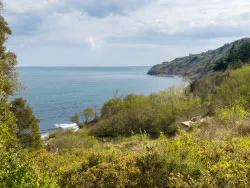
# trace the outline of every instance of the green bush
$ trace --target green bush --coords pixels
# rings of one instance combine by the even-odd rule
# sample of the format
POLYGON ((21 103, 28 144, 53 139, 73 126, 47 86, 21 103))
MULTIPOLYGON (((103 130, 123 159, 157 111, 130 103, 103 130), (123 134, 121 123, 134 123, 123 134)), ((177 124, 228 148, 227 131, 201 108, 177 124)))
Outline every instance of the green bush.
POLYGON ((181 132, 176 137, 169 139, 162 135, 156 140, 144 139, 138 143, 138 137, 134 137, 128 140, 120 141, 115 143, 109 142, 110 147, 105 147, 105 143, 102 148, 87 148, 83 150, 74 150, 72 149, 54 154, 43 151, 36 159, 37 169, 44 169, 43 165, 46 165, 47 171, 51 173, 51 177, 57 180, 58 184, 62 187, 112 187, 183 187, 250 187, 249 173, 250 167, 249 161, 250 151, 250 137, 235 137, 231 139, 221 140, 208 140, 196 137, 195 134, 181 132), (122 146, 128 145, 132 140, 136 143, 134 146, 126 149, 122 146))
POLYGON ((172 124, 177 124, 184 120, 188 120, 195 116, 204 114, 206 110, 201 104, 201 100, 191 94, 187 94, 184 86, 177 87, 173 87, 159 93, 148 96, 131 94, 122 99, 112 99, 103 105, 102 114, 99 120, 90 130, 90 134, 95 136, 102 137, 109 136, 113 137, 118 135, 129 136, 133 134, 138 134, 143 131, 145 131, 153 137, 158 137, 161 131, 170 136, 174 136, 177 131, 177 127, 172 124))
POLYGON ((60 152, 61 149, 65 149, 84 148, 89 148, 96 144, 96 142, 97 142, 95 138, 88 136, 88 131, 83 129, 81 130, 76 132, 73 130, 59 130, 53 133, 53 137, 50 136, 50 138, 52 138, 49 143, 48 148, 54 150, 57 148, 58 148, 60 152))

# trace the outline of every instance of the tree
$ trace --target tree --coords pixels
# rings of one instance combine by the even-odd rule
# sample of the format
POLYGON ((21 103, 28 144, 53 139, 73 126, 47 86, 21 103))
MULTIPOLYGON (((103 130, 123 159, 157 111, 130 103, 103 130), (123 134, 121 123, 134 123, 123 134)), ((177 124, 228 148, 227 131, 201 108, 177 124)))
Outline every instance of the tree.
POLYGON ((239 56, 237 48, 235 45, 233 45, 229 52, 227 59, 228 62, 234 62, 239 60, 239 56))
POLYGON ((38 122, 39 124, 39 120, 35 117, 31 108, 29 105, 27 105, 25 100, 21 98, 18 98, 11 102, 11 105, 12 103, 11 109, 17 119, 17 125, 18 131, 17 136, 19 140, 19 141, 24 148, 37 149, 41 148, 41 143, 39 127, 38 122))
POLYGON ((104 117, 108 117, 112 116, 116 114, 122 109, 123 105, 123 100, 120 98, 113 98, 108 101, 103 104, 101 111, 101 116, 104 117))
POLYGON ((197 96, 198 96, 203 100, 201 101, 205 101, 209 95, 214 94, 217 86, 219 86, 223 80, 223 79, 227 74, 227 72, 217 72, 212 75, 208 74, 200 78, 195 80, 190 84, 190 88, 191 92, 197 96))
POLYGON ((214 69, 213 67, 214 71, 225 71, 227 69, 228 65, 228 64, 223 58, 219 60, 215 63, 214 69))
POLYGON ((79 114, 77 113, 75 114, 73 114, 75 115, 71 117, 71 122, 76 123, 78 126, 79 124, 79 114))
POLYGON ((85 118, 85 123, 89 122, 91 120, 95 117, 95 113, 93 109, 94 108, 88 107, 84 109, 82 113, 84 118, 85 118))
POLYGON ((246 109, 250 109, 250 91, 249 87, 250 79, 250 66, 246 64, 243 68, 232 71, 229 76, 224 79, 220 86, 216 88, 216 93, 214 97, 214 102, 215 102, 217 106, 231 108, 235 106, 235 104, 239 104, 245 108, 246 109))
POLYGON ((9 95, 13 95, 15 92, 20 86, 20 84, 17 79, 16 67, 15 67, 17 63, 17 58, 15 54, 11 52, 6 52, 6 48, 4 45, 7 39, 7 35, 10 35, 12 32, 8 25, 2 16, 0 16, 0 63, 0 73, 3 77, 2 84, 3 85, 2 89, 2 97, 8 98, 9 95))
MULTIPOLYGON (((56 183, 45 174, 47 173, 41 174, 36 172, 31 166, 30 160, 27 157, 27 152, 20 147, 19 139, 17 137, 18 132, 17 123, 20 120, 14 115, 16 115, 12 110, 11 104, 9 104, 8 98, 16 92, 19 86, 19 83, 17 79, 16 69, 15 66, 17 62, 15 53, 10 52, 6 52, 6 49, 4 45, 7 39, 7 35, 11 35, 11 30, 8 25, 0 14, 0 187, 57 187, 56 183)), ((38 127, 34 127, 33 131, 34 135, 38 140, 38 135, 35 134, 38 133, 38 127)), ((32 114, 31 108, 26 106, 26 111, 32 114)), ((37 119, 31 116, 32 121, 37 122, 37 119)), ((40 133, 39 135, 39 141, 40 139, 40 133)))
POLYGON ((245 63, 249 62, 250 58, 250 41, 248 40, 249 41, 245 41, 239 48, 239 54, 241 61, 245 62, 245 63))
POLYGON ((234 45, 233 45, 228 55, 227 60, 228 63, 231 68, 234 69, 240 68, 242 65, 242 63, 240 59, 239 52, 236 46, 234 45))

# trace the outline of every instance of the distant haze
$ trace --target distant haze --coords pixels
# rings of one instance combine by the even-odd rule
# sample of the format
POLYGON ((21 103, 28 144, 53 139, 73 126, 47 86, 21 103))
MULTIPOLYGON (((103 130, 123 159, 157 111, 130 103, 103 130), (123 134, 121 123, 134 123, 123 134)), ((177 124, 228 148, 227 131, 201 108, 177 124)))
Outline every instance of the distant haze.
POLYGON ((229 1, 223 0, 123 0, 4 0, 4 16, 13 30, 13 34, 10 38, 6 46, 18 55, 20 66, 139 66, 150 66, 165 61, 171 60, 177 57, 209 50, 243 37, 249 37, 250 25, 250 1, 242 0, 233 0, 229 1))

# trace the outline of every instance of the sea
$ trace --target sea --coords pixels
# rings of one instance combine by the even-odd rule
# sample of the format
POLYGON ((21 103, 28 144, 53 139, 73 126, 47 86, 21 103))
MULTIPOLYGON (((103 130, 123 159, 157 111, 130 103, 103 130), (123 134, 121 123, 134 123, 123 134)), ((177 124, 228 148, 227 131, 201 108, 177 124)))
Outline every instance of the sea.
POLYGON ((123 97, 130 93, 148 95, 151 93, 158 92, 172 86, 184 83, 183 79, 176 77, 160 77, 147 75, 147 72, 151 67, 18 67, 19 78, 25 87, 25 89, 17 93, 16 97, 23 97, 32 108, 35 115, 40 121, 39 127, 42 133, 47 133, 58 128, 76 128, 76 125, 70 122, 70 118, 76 113, 80 112, 87 107, 92 107, 99 112, 104 102, 115 96, 123 97))

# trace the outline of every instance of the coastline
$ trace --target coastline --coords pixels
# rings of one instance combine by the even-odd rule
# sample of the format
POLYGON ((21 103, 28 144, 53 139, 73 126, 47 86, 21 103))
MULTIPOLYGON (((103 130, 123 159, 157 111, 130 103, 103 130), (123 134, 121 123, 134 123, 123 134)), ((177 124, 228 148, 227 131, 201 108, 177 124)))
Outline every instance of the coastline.
MULTIPOLYGON (((41 139, 46 139, 49 135, 49 134, 61 129, 63 130, 72 129, 76 131, 78 127, 77 126, 76 124, 72 123, 69 122, 69 123, 54 124, 54 127, 47 130, 44 130, 40 132, 41 136, 41 139)), ((145 75, 158 77, 173 78, 178 79, 184 82, 185 82, 186 87, 189 83, 190 85, 191 80, 189 78, 178 75, 169 75, 163 74, 153 75, 149 74, 145 73, 147 74, 144 73, 145 75)))
POLYGON ((65 124, 55 124, 55 128, 51 129, 50 130, 52 131, 44 132, 46 131, 42 132, 41 133, 41 139, 45 139, 49 137, 49 134, 54 132, 58 130, 67 130, 71 129, 75 131, 79 130, 79 128, 77 124, 75 123, 67 123, 69 124, 63 123, 65 124))
POLYGON ((163 77, 170 77, 183 79, 181 80, 189 83, 189 84, 193 82, 192 81, 190 78, 183 76, 179 75, 175 75, 161 74, 146 74, 150 76, 163 77))

